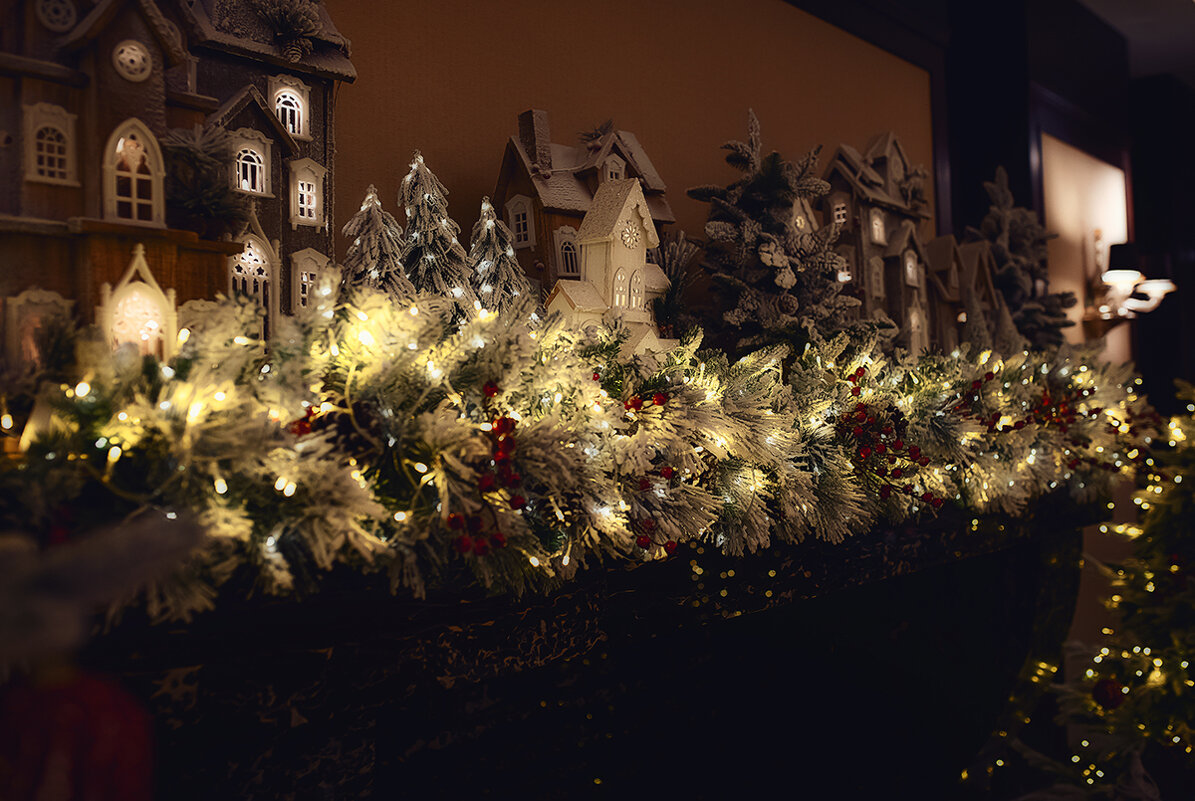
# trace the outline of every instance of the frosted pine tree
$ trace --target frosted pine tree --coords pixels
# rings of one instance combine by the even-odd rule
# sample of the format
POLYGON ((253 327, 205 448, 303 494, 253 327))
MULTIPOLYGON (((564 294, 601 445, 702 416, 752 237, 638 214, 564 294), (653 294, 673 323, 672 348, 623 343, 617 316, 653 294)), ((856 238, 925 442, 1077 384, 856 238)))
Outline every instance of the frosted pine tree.
POLYGON ((482 199, 480 217, 473 229, 469 257, 473 289, 484 308, 501 314, 518 305, 531 291, 531 286, 515 256, 512 233, 504 223, 498 219, 488 197, 482 199))
POLYGON ((343 265, 342 288, 376 287, 384 290, 397 299, 405 300, 414 295, 415 289, 404 273, 402 261, 402 228, 392 215, 383 209, 375 185, 370 185, 360 209, 346 224, 342 230, 343 235, 351 240, 343 265))
POLYGON ((476 298, 471 285, 467 254, 458 239, 460 228, 447 214, 447 190, 426 165, 421 154, 415 151, 410 171, 401 184, 399 195, 404 206, 408 224, 402 261, 407 276, 417 291, 438 294, 451 300, 455 308, 453 318, 458 321, 474 315, 476 298))

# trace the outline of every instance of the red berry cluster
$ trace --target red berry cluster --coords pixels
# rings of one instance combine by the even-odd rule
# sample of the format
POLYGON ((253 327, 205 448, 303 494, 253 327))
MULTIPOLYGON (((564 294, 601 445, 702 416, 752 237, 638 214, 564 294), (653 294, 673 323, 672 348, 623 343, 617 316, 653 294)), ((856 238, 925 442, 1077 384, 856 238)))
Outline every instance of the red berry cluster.
POLYGON ((472 553, 478 556, 486 556, 494 549, 500 549, 505 547, 506 543, 505 535, 495 528, 483 532, 484 525, 482 517, 474 515, 466 516, 459 513, 450 513, 447 518, 447 525, 450 530, 462 531, 453 542, 454 547, 460 554, 464 555, 472 553))
MULTIPOLYGON (((922 452, 919 446, 907 444, 904 439, 908 423, 901 417, 890 423, 884 419, 890 416, 859 401, 853 409, 842 416, 836 425, 841 439, 853 441, 856 449, 855 460, 859 469, 877 476, 881 480, 880 499, 888 499, 895 491, 911 496, 916 492, 912 480, 919 468, 928 466, 929 460, 922 452)), ((857 396, 867 371, 861 367, 846 379, 853 384, 852 393, 857 396)), ((919 496, 922 501, 938 509, 944 500, 927 491, 919 496)))
MULTIPOLYGON (((521 484, 522 478, 512 467, 512 457, 517 445, 514 433, 517 422, 508 415, 493 419, 488 436, 491 442, 491 453, 494 470, 485 469, 480 472, 478 478, 478 489, 483 494, 494 491, 499 488, 513 489, 521 484)), ((524 496, 516 494, 511 496, 510 505, 513 509, 521 509, 527 504, 524 496)))
MULTIPOLYGON (((641 410, 645 402, 643 398, 637 394, 624 402, 624 408, 629 411, 637 411, 641 410)), ((652 395, 651 403, 656 406, 664 406, 668 400, 668 395, 662 392, 657 392, 652 395)))
MULTIPOLYGON (((652 518, 647 518, 638 522, 639 535, 635 539, 636 544, 642 549, 647 550, 655 544, 654 535, 656 528, 656 523, 652 518)), ((669 465, 663 465, 658 468, 658 475, 670 483, 677 475, 675 468, 669 465)), ((646 492, 652 488, 652 479, 644 475, 639 482, 639 490, 646 492)), ((668 555, 673 554, 678 547, 678 543, 672 540, 668 540, 663 543, 663 548, 668 555)))

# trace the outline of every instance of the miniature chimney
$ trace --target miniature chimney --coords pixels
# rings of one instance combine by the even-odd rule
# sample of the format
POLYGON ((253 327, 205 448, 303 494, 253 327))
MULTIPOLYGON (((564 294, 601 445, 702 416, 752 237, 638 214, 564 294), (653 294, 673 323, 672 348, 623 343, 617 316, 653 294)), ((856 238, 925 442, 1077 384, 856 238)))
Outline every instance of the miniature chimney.
POLYGON ((552 163, 548 116, 546 111, 535 109, 531 109, 519 114, 519 135, 520 141, 532 163, 533 169, 543 172, 549 172, 552 168, 552 163))

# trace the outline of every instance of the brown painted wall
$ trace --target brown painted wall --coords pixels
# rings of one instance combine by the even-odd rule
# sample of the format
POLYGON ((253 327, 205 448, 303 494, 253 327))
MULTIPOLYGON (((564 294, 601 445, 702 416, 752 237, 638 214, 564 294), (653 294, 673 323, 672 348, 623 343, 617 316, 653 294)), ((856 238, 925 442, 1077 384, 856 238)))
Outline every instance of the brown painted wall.
MULTIPOLYGON (((826 159, 843 140, 860 148, 872 135, 891 128, 899 135, 912 162, 933 166, 929 74, 779 0, 520 0, 516 3, 479 3, 466 0, 405 0, 400 3, 364 3, 353 0, 324 0, 340 31, 350 38, 359 80, 340 89, 337 119, 336 194, 337 230, 358 207, 369 183, 376 183, 388 208, 395 213, 397 188, 417 147, 450 191, 450 212, 467 234, 476 218, 481 197, 493 192, 506 140, 517 132, 517 114, 530 106, 548 110, 555 143, 574 143, 577 133, 608 118, 638 136, 667 185, 680 230, 700 235, 707 207, 683 196, 686 187, 730 180, 735 173, 722 162, 721 142, 746 136, 746 109, 754 108, 762 123, 764 146, 793 157, 820 143, 826 159)), ((344 256, 344 241, 337 235, 336 256, 344 256)))

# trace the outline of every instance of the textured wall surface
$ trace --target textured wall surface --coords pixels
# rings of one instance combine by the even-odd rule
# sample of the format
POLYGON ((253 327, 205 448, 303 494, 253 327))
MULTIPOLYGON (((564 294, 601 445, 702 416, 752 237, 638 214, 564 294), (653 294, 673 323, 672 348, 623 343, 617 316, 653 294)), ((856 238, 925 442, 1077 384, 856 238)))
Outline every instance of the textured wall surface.
MULTIPOLYGON (((340 88, 337 119, 337 226, 357 209, 369 183, 376 183, 387 206, 394 212, 398 184, 416 147, 450 190, 451 214, 467 232, 476 218, 480 198, 493 191, 506 139, 517 132, 517 113, 532 106, 548 110, 555 143, 574 144, 577 133, 612 117, 619 127, 636 133, 666 183, 680 230, 700 235, 706 207, 683 196, 686 188, 733 178, 717 147, 729 138, 746 138, 746 108, 753 107, 762 121, 764 146, 793 157, 820 143, 826 160, 840 141, 862 147, 872 135, 888 128, 898 132, 912 161, 931 166, 932 142, 928 73, 778 0, 744 0, 734 4, 709 0, 612 0, 598 4, 569 0, 482 4, 455 0, 416 0, 386 4, 325 0, 340 31, 350 38, 358 82, 340 88)), ((337 256, 343 257, 345 243, 337 241, 337 256)))

